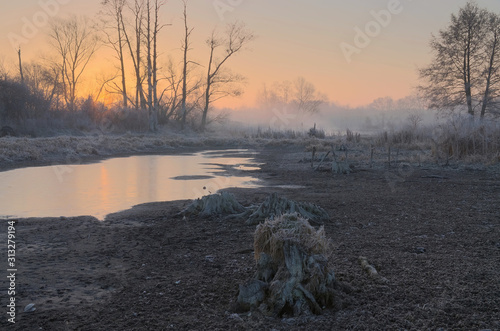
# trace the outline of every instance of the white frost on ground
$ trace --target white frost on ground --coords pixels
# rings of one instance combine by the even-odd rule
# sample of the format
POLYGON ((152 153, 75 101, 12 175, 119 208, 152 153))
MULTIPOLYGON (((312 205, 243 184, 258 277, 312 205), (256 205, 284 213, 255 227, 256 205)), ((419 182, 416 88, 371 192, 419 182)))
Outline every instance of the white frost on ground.
POLYGON ((254 138, 243 135, 232 136, 227 134, 208 133, 204 134, 189 134, 162 133, 154 134, 95 135, 81 136, 62 136, 41 138, 11 137, 0 138, 0 168, 9 167, 15 164, 24 162, 43 163, 49 162, 58 163, 76 163, 92 157, 103 157, 121 154, 131 154, 145 152, 160 152, 175 149, 181 153, 183 147, 236 148, 245 148, 286 145, 290 144, 307 145, 313 142, 313 139, 306 136, 290 138, 254 138))

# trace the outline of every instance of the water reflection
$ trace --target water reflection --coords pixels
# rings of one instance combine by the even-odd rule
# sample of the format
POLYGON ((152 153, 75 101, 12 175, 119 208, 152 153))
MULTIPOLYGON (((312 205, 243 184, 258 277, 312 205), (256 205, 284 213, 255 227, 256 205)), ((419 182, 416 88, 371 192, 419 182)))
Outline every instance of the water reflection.
POLYGON ((74 165, 68 166, 62 171, 60 166, 37 167, 17 169, 0 173, 0 216, 12 215, 18 217, 48 217, 90 215, 103 219, 107 214, 129 208, 134 205, 148 202, 193 199, 229 187, 259 187, 258 181, 243 171, 258 168, 248 151, 231 150, 222 152, 210 151, 187 155, 151 155, 109 159, 96 164, 74 165))

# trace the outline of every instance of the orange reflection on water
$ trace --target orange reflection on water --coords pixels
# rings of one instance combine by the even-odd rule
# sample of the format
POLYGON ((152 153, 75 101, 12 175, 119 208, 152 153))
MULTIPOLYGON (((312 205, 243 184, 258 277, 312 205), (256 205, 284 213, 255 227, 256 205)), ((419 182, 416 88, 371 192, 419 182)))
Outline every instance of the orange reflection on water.
POLYGON ((110 203, 110 192, 111 194, 110 182, 107 169, 105 166, 101 166, 100 169, 100 191, 101 201, 104 206, 109 205, 110 203))
POLYGON ((130 208, 137 204, 159 201, 167 201, 198 198, 205 194, 229 187, 258 187, 257 180, 245 173, 242 169, 250 169, 254 166, 252 158, 212 154, 210 151, 191 155, 151 155, 109 159, 96 164, 72 165, 24 168, 0 173, 0 216, 12 215, 18 217, 47 217, 92 215, 102 219, 107 214, 130 208), (222 167, 232 167, 236 176, 230 176, 222 171, 222 167), (197 176, 190 179, 185 179, 190 176, 197 176))

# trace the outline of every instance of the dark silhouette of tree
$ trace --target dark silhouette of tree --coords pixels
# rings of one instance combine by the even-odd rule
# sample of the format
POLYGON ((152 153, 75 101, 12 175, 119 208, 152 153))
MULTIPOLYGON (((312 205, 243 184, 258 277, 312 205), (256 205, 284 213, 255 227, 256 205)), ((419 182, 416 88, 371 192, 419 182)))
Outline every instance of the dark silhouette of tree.
POLYGON ((182 47, 183 55, 183 62, 182 85, 182 91, 181 110, 182 114, 181 123, 181 128, 184 129, 186 120, 187 112, 186 106, 187 96, 188 90, 187 92, 188 70, 188 65, 190 61, 188 61, 189 41, 190 36, 194 28, 189 28, 187 20, 187 0, 183 0, 183 5, 184 11, 183 9, 184 31, 184 39, 182 47))
POLYGON ((453 110, 465 106, 468 114, 474 117, 477 107, 481 109, 480 116, 483 117, 487 111, 493 112, 500 82, 498 74, 500 62, 498 43, 500 21, 497 15, 479 7, 473 2, 469 2, 456 14, 452 14, 450 24, 444 29, 440 30, 437 36, 433 35, 430 44, 434 56, 430 65, 419 70, 420 77, 424 82, 419 88, 423 95, 428 101, 431 108, 443 110, 453 110))
POLYGON ((243 77, 239 75, 233 74, 227 70, 224 70, 228 60, 243 49, 250 42, 254 39, 253 33, 247 30, 244 24, 240 23, 232 23, 227 25, 224 37, 219 37, 215 29, 209 38, 206 42, 210 49, 206 80, 205 83, 204 102, 201 125, 202 130, 206 128, 208 114, 211 104, 217 100, 229 96, 238 96, 243 92, 234 84, 242 81, 243 77))
POLYGON ((64 96, 68 110, 74 110, 77 96, 77 87, 85 70, 98 48, 99 44, 99 39, 91 23, 87 18, 73 16, 68 19, 62 19, 53 21, 51 25, 50 37, 52 45, 55 49, 59 57, 59 67, 61 74, 62 83, 64 88, 64 96))
POLYGON ((124 49, 126 41, 123 30, 124 26, 123 22, 124 16, 123 17, 124 8, 126 4, 126 0, 103 0, 102 3, 105 9, 105 15, 112 21, 108 23, 110 25, 109 30, 114 32, 109 32, 105 31, 109 47, 111 47, 115 52, 120 64, 121 86, 116 86, 121 94, 122 98, 123 107, 128 108, 128 100, 126 80, 126 73, 124 54, 124 49))

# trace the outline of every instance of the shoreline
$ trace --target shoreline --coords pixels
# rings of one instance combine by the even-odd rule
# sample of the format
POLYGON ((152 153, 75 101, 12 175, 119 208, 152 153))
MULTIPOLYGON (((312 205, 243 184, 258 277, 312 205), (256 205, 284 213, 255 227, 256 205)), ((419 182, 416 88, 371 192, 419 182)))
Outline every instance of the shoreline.
POLYGON ((61 153, 37 160, 22 160, 10 162, 0 162, 0 172, 29 167, 39 167, 57 165, 69 165, 67 166, 82 164, 98 163, 105 160, 113 158, 119 158, 144 155, 176 155, 191 154, 206 150, 219 150, 232 149, 232 146, 224 147, 194 146, 179 146, 175 147, 167 146, 169 147, 153 148, 155 149, 148 148, 143 150, 125 151, 122 150, 106 152, 106 154, 90 154, 74 155, 61 153))
MULTIPOLYGON (((96 164, 112 159, 127 158, 133 156, 144 156, 153 155, 157 156, 184 155, 193 155, 203 153, 207 153, 205 162, 212 162, 210 153, 216 153, 218 157, 243 158, 248 159, 249 165, 258 164, 256 158, 257 152, 250 148, 243 148, 239 145, 237 150, 230 146, 225 147, 205 148, 196 147, 182 148, 174 148, 166 150, 160 149, 134 153, 121 153, 105 156, 107 157, 89 157, 79 163, 67 164, 63 166, 70 167, 74 165, 96 164)), ((188 197, 180 197, 176 198, 172 195, 172 199, 164 200, 160 197, 154 198, 149 200, 145 199, 136 199, 130 205, 112 209, 108 211, 105 206, 99 209, 92 209, 92 205, 87 208, 88 212, 80 208, 78 212, 72 214, 70 210, 53 213, 48 210, 44 212, 36 214, 32 212, 25 216, 21 216, 3 215, 0 219, 51 219, 55 218, 68 219, 82 216, 93 217, 100 221, 104 221, 109 213, 114 214, 133 208, 136 205, 145 205, 151 203, 178 201, 184 201, 188 197)), ((195 173, 191 176, 178 176, 169 179, 204 179, 208 182, 205 185, 211 189, 215 184, 214 188, 218 189, 222 183, 216 182, 211 184, 208 181, 218 178, 233 177, 246 177, 250 176, 255 180, 255 184, 249 186, 260 186, 265 185, 263 180, 259 176, 260 167, 241 170, 226 167, 222 164, 219 164, 220 169, 213 175, 197 177, 195 173)), ((9 170, 22 169, 28 167, 36 167, 55 166, 61 163, 56 163, 46 164, 42 162, 37 164, 17 164, 9 170)), ((168 193, 168 185, 163 189, 168 193)), ((3 173, 0 170, 0 179, 3 173)), ((223 190, 231 187, 221 188, 223 190)), ((236 182, 232 185, 238 185, 236 182)), ((198 192, 200 195, 204 192, 198 192)), ((200 190, 203 185, 201 183, 200 190)))
MULTIPOLYGON (((220 136, 216 133, 191 135, 175 134, 160 134, 91 135, 81 136, 58 136, 41 138, 11 137, 0 138, 0 172, 26 167, 36 166, 82 164, 96 162, 115 157, 124 157, 136 155, 151 155, 155 154, 168 155, 191 153, 209 149, 215 150, 230 149, 259 149, 276 146, 303 146, 314 144, 317 140, 309 137, 273 139, 269 138, 228 137, 224 135, 220 136)), ((339 138, 333 137, 324 141, 333 142, 339 138)))

